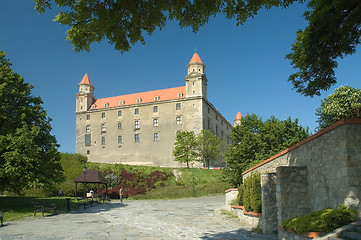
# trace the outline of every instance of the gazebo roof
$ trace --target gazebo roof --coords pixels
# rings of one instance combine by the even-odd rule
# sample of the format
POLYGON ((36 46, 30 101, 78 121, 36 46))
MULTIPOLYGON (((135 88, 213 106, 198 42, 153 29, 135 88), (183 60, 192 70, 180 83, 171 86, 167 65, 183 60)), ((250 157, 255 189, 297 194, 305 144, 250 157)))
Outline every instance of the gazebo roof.
POLYGON ((74 181, 76 183, 80 183, 78 182, 85 183, 98 183, 107 184, 108 182, 97 169, 87 169, 86 171, 81 173, 74 181))

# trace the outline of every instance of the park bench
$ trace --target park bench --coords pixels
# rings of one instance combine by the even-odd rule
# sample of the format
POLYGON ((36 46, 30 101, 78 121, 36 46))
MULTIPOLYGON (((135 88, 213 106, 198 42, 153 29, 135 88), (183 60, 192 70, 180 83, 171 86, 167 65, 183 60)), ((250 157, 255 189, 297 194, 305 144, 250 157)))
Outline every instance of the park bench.
POLYGON ((44 217, 44 212, 54 211, 56 214, 57 208, 55 204, 51 204, 46 201, 39 201, 37 202, 32 202, 34 207, 34 217, 36 214, 36 212, 42 212, 42 216, 44 217))
POLYGON ((3 214, 0 210, 0 218, 1 226, 3 226, 3 214))

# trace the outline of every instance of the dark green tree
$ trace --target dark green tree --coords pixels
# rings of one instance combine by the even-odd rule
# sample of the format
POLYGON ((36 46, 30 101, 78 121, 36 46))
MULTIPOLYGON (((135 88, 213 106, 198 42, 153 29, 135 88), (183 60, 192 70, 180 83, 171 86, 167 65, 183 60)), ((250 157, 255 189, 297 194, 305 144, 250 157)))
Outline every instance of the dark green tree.
POLYGON ((320 108, 316 109, 316 114, 318 118, 317 122, 319 123, 318 130, 320 130, 332 124, 341 119, 348 118, 361 118, 361 90, 356 88, 351 87, 346 85, 347 86, 342 86, 336 89, 335 92, 323 100, 321 100, 321 104, 320 108))
POLYGON ((5 190, 20 193, 22 189, 50 185, 54 183, 60 183, 63 179, 63 170, 60 163, 60 156, 57 150, 58 146, 55 137, 50 134, 51 128, 50 121, 41 105, 42 101, 40 97, 32 97, 31 92, 32 87, 29 83, 25 83, 22 77, 12 71, 10 62, 6 57, 6 53, 0 50, 0 152, 0 192, 5 190))
POLYGON ((286 56, 298 71, 290 76, 289 79, 293 84, 296 90, 306 96, 320 95, 320 90, 326 90, 336 83, 336 79, 334 70, 337 66, 337 60, 349 54, 353 54, 360 43, 361 31, 361 1, 357 0, 311 0, 308 5, 310 10, 305 12, 304 16, 308 22, 308 26, 302 31, 298 31, 296 41, 292 47, 292 52, 286 56))
POLYGON ((196 150, 197 148, 197 143, 196 136, 193 131, 182 131, 177 134, 176 140, 174 144, 173 155, 175 157, 175 161, 177 161, 181 163, 186 163, 188 168, 189 166, 189 162, 195 161, 197 156, 196 150))
POLYGON ((230 136, 232 140, 232 144, 230 144, 225 154, 225 160, 228 166, 225 172, 225 177, 232 185, 237 186, 242 182, 242 172, 255 165, 284 150, 309 136, 308 128, 304 128, 298 124, 298 120, 293 121, 289 118, 282 121, 272 116, 272 117, 264 122, 261 118, 254 114, 248 114, 241 119, 241 125, 234 127, 230 136))

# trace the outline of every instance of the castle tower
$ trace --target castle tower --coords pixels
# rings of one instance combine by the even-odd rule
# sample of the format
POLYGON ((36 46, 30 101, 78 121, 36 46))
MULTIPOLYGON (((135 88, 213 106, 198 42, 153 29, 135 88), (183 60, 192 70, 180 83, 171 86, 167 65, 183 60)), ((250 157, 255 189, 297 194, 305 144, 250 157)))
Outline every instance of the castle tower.
POLYGON ((187 75, 185 76, 186 80, 186 96, 189 97, 203 96, 206 100, 207 98, 207 79, 204 72, 205 72, 205 66, 202 62, 198 54, 196 53, 195 52, 189 63, 187 66, 187 75))
POLYGON ((94 92, 94 87, 91 82, 88 75, 86 73, 83 78, 79 84, 79 91, 76 96, 76 112, 80 112, 87 111, 95 101, 94 92))
POLYGON ((234 127, 241 125, 242 114, 239 112, 238 112, 235 118, 234 123, 234 127))

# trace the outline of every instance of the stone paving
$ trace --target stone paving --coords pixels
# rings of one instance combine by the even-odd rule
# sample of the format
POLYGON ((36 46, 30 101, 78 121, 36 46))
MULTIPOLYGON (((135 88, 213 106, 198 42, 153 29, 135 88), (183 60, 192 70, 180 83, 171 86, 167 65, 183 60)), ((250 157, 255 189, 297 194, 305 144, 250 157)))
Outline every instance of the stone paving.
POLYGON ((222 211, 225 201, 223 196, 208 197, 173 200, 136 200, 130 201, 125 200, 123 204, 116 202, 101 204, 84 209, 82 207, 78 210, 66 214, 50 215, 43 218, 34 219, 30 218, 21 221, 5 222, 4 227, 0 227, 0 240, 13 239, 90 239, 94 240, 99 239, 158 239, 237 239, 241 240, 260 239, 266 239, 275 240, 278 238, 274 235, 265 235, 252 233, 248 226, 242 226, 237 219, 222 211))

